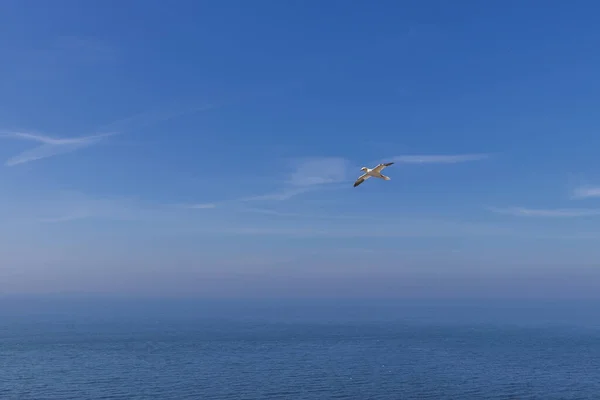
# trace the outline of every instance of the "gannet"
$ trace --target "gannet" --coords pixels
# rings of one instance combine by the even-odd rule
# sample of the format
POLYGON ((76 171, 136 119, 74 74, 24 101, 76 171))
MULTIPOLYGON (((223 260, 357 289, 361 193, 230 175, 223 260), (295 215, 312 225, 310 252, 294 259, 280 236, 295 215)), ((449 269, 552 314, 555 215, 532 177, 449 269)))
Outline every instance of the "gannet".
POLYGON ((371 177, 374 177, 389 181, 391 178, 382 174, 381 171, 387 167, 395 163, 390 161, 389 163, 385 163, 377 165, 374 169, 370 169, 366 167, 361 167, 361 169, 365 173, 359 177, 355 182, 353 186, 356 187, 371 177))

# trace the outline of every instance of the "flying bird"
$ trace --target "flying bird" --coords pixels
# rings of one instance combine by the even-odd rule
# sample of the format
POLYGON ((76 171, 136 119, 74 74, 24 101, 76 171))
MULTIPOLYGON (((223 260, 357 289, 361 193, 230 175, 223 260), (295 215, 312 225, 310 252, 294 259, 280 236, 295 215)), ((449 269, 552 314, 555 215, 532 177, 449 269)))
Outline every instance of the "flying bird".
POLYGON ((363 183, 363 182, 371 177, 374 177, 389 181, 391 178, 382 174, 381 171, 387 167, 395 163, 390 161, 389 163, 385 163, 377 165, 374 169, 370 169, 366 167, 362 167, 361 170, 365 173, 359 177, 355 182, 353 186, 356 187, 363 183))

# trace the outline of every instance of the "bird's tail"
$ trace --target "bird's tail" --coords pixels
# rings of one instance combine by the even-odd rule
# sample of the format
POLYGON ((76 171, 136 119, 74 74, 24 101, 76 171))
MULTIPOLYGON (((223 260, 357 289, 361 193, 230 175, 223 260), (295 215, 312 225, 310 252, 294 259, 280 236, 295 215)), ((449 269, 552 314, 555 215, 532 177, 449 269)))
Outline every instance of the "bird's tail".
POLYGON ((391 178, 382 174, 381 176, 382 178, 383 179, 387 181, 391 180, 391 178))

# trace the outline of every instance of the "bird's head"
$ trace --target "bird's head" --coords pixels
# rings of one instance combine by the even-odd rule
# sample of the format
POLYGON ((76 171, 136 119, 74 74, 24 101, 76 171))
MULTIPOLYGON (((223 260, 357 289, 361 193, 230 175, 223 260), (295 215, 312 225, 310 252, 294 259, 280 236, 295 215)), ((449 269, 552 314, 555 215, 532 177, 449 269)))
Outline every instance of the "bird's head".
POLYGON ((360 170, 366 172, 368 170, 366 166, 365 168, 364 166, 360 168, 360 170))

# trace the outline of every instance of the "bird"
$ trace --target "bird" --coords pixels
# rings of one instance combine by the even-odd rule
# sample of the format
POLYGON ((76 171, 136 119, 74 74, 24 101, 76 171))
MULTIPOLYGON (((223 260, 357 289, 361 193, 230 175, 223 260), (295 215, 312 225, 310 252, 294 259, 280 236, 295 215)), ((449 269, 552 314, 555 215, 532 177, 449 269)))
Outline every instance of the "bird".
POLYGON ((374 177, 389 181, 391 178, 382 174, 381 171, 387 167, 393 165, 395 162, 390 162, 377 165, 375 168, 370 169, 366 167, 361 167, 361 169, 365 173, 359 177, 355 182, 353 188, 358 186, 371 177, 374 177))

